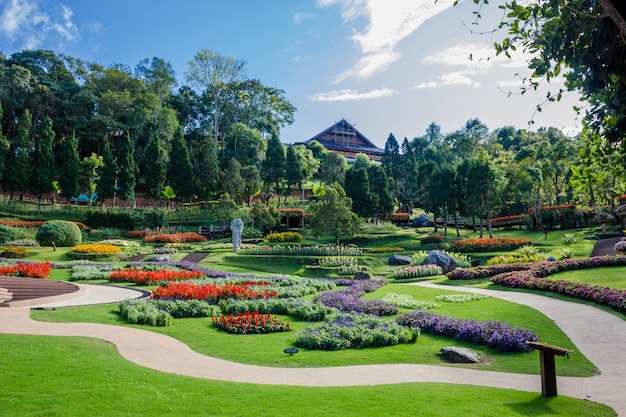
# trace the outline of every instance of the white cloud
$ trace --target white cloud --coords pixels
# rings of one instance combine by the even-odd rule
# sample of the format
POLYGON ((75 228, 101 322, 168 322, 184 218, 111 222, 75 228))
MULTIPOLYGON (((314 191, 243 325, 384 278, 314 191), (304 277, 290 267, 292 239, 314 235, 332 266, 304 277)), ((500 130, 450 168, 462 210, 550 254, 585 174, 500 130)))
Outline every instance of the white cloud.
POLYGON ((340 82, 350 78, 363 79, 368 78, 386 69, 402 56, 395 49, 398 43, 407 37, 426 21, 452 6, 452 1, 413 0, 318 0, 318 4, 324 6, 339 4, 342 8, 342 17, 346 23, 353 22, 360 18, 364 18, 369 22, 362 31, 356 30, 352 38, 364 56, 357 63, 354 67, 341 74, 336 81, 340 82))
POLYGON ((374 99, 390 96, 396 93, 393 89, 384 88, 382 89, 377 89, 362 93, 355 90, 349 89, 340 90, 323 93, 319 93, 311 96, 307 96, 306 99, 312 101, 333 102, 356 101, 374 99))
MULTIPOLYGON (((57 10, 41 11, 37 0, 10 0, 1 12, 0 17, 0 32, 12 40, 20 42, 25 49, 33 49, 41 45, 46 38, 51 38, 62 41, 70 41, 78 37, 78 29, 72 21, 73 12, 70 8, 64 5, 57 6, 57 10)), ((42 3, 47 6, 47 3, 42 3)))
POLYGON ((292 14, 292 18, 294 22, 294 23, 298 24, 305 20, 310 19, 315 17, 315 15, 311 13, 297 12, 293 12, 292 14))
POLYGON ((412 88, 417 89, 433 89, 445 86, 460 85, 464 85, 472 87, 480 87, 480 83, 475 81, 469 76, 474 73, 466 71, 458 71, 445 74, 438 77, 436 81, 432 81, 418 84, 412 88))

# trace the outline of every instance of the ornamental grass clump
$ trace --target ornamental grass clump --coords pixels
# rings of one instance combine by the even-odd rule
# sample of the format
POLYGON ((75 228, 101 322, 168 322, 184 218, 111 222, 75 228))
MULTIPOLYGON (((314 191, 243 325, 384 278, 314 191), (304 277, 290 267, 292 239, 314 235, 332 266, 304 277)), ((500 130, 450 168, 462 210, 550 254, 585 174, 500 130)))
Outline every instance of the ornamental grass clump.
POLYGON ((417 300, 413 299, 412 295, 406 294, 388 293, 382 300, 396 306, 400 308, 425 310, 440 307, 438 303, 417 300))
POLYGON ((359 233, 368 234, 379 234, 392 233, 400 229, 394 224, 390 222, 378 221, 373 222, 364 222, 359 225, 359 233))
POLYGON ((212 320, 213 325, 219 329, 232 334, 263 334, 277 332, 291 331, 291 324, 281 321, 269 314, 262 314, 258 312, 247 312, 239 314, 230 314, 226 316, 214 317, 212 320))
POLYGON ((539 341, 537 335, 529 329, 512 327, 499 321, 464 320, 418 310, 398 317, 397 322, 404 326, 419 329, 423 332, 455 339, 461 341, 474 343, 480 345, 485 345, 492 349, 507 352, 528 352, 532 350, 525 341, 539 341))
POLYGON ((434 276, 443 274, 442 268, 436 265, 432 264, 428 264, 424 265, 414 265, 394 270, 394 279, 406 279, 426 277, 434 276))
POLYGON ((351 257, 326 257, 317 260, 318 265, 322 267, 334 267, 347 266, 358 265, 358 259, 351 257))
POLYGON ((344 313, 327 317, 322 325, 316 326, 309 326, 298 333, 295 342, 297 346, 310 349, 335 351, 353 348, 362 348, 388 346, 396 345, 402 343, 412 343, 416 341, 419 335, 419 329, 406 327, 384 320, 372 315, 354 313, 348 314, 344 313))

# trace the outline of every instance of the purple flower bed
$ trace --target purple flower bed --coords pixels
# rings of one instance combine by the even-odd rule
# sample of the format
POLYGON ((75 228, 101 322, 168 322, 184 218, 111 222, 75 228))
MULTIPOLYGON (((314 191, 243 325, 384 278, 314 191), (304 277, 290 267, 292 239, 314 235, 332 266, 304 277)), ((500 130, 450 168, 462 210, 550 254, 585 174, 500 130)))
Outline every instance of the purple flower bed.
POLYGON ((315 299, 328 307, 336 308, 343 312, 356 312, 384 316, 397 314, 398 308, 392 304, 379 300, 365 300, 360 298, 365 294, 376 290, 387 283, 383 280, 356 280, 347 288, 339 291, 325 292, 315 299))
POLYGON ((626 290, 621 290, 610 287, 605 287, 583 283, 579 283, 565 280, 554 280, 542 278, 535 275, 530 271, 504 273, 496 276, 491 279, 494 284, 501 285, 513 288, 523 288, 553 292, 581 299, 592 301, 596 303, 609 306, 619 312, 626 312, 626 290))
POLYGON ((421 332, 452 338, 456 340, 485 345, 493 349, 508 352, 527 352, 532 350, 525 341, 539 341, 537 335, 528 329, 516 328, 498 321, 482 321, 457 319, 452 317, 439 315, 420 310, 417 310, 397 318, 397 322, 401 325, 413 328, 418 328, 421 332))

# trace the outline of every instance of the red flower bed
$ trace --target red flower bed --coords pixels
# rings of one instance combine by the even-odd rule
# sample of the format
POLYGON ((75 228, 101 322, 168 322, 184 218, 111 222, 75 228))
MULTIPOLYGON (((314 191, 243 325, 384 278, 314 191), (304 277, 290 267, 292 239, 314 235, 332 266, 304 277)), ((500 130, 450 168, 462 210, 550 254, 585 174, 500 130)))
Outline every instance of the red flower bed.
POLYGON ((126 232, 123 236, 127 238, 142 238, 151 234, 153 233, 150 229, 144 229, 142 230, 134 230, 126 232))
POLYGON ((37 278, 43 278, 41 279, 49 278, 52 265, 48 262, 42 262, 44 263, 24 264, 18 264, 7 266, 0 266, 0 275, 13 275, 22 277, 37 278))
POLYGON ((187 233, 159 234, 144 237, 143 241, 147 243, 175 243, 198 242, 206 242, 208 239, 205 237, 193 232, 189 232, 187 233))
POLYGON ((525 220, 529 218, 529 216, 524 214, 509 216, 491 218, 491 225, 494 227, 506 226, 523 224, 525 220))
POLYGON ((273 317, 269 314, 262 314, 257 311, 237 314, 231 314, 227 316, 216 317, 212 319, 214 326, 222 330, 232 334, 261 334, 273 332, 291 331, 291 327, 289 323, 282 322, 273 317))
POLYGON ((181 299, 185 300, 196 299, 203 300, 214 303, 220 300, 233 298, 236 299, 256 299, 277 297, 278 293, 274 291, 255 291, 249 288, 245 285, 235 284, 220 286, 213 284, 208 284, 200 285, 180 282, 169 283, 165 286, 155 289, 151 294, 151 298, 156 299, 181 299))
MULTIPOLYGON (((577 206, 574 204, 564 204, 566 205, 548 206, 541 206, 539 210, 545 212, 545 211, 566 210, 575 210, 577 206)), ((535 208, 533 207, 529 208, 527 212, 530 214, 534 212, 535 208)))
POLYGON ((153 285, 162 282, 186 280, 200 278, 204 276, 200 271, 176 270, 161 270, 151 271, 131 269, 127 269, 125 270, 117 270, 112 272, 109 277, 109 281, 114 282, 131 282, 137 285, 153 285))
POLYGON ((37 228, 42 225, 45 221, 28 221, 8 220, 0 220, 0 224, 11 227, 35 228, 37 228))
POLYGON ((474 252, 511 251, 525 245, 532 244, 532 240, 520 238, 518 239, 508 238, 485 238, 481 239, 473 239, 459 240, 452 242, 449 249, 453 252, 459 252, 463 253, 474 252))

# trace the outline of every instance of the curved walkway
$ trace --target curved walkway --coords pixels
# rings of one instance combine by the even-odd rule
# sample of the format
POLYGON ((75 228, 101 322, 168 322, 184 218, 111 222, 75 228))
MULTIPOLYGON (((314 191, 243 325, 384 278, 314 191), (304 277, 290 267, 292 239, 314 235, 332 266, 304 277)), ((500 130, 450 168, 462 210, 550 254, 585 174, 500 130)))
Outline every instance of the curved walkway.
MULTIPOLYGON (((393 365, 372 365, 318 368, 274 368, 235 363, 198 354, 176 339, 149 331, 110 325, 86 323, 48 323, 31 320, 29 316, 29 308, 0 308, 0 332, 14 334, 93 337, 114 343, 123 357, 140 365, 165 372, 195 377, 246 383, 307 386, 349 386, 425 382, 465 384, 520 390, 540 393, 541 389, 540 376, 505 373, 443 366, 397 364, 393 365)), ((591 360, 600 370, 600 375, 587 378, 558 377, 558 391, 562 395, 599 402, 611 406, 621 417, 626 415, 626 322, 611 314, 590 306, 557 300, 532 294, 505 292, 468 288, 454 288, 460 291, 467 291, 486 294, 535 308, 556 322, 568 335, 577 348, 591 360)), ((435 286, 428 281, 412 285, 435 286)), ((93 293, 101 288, 90 288, 93 293)))

